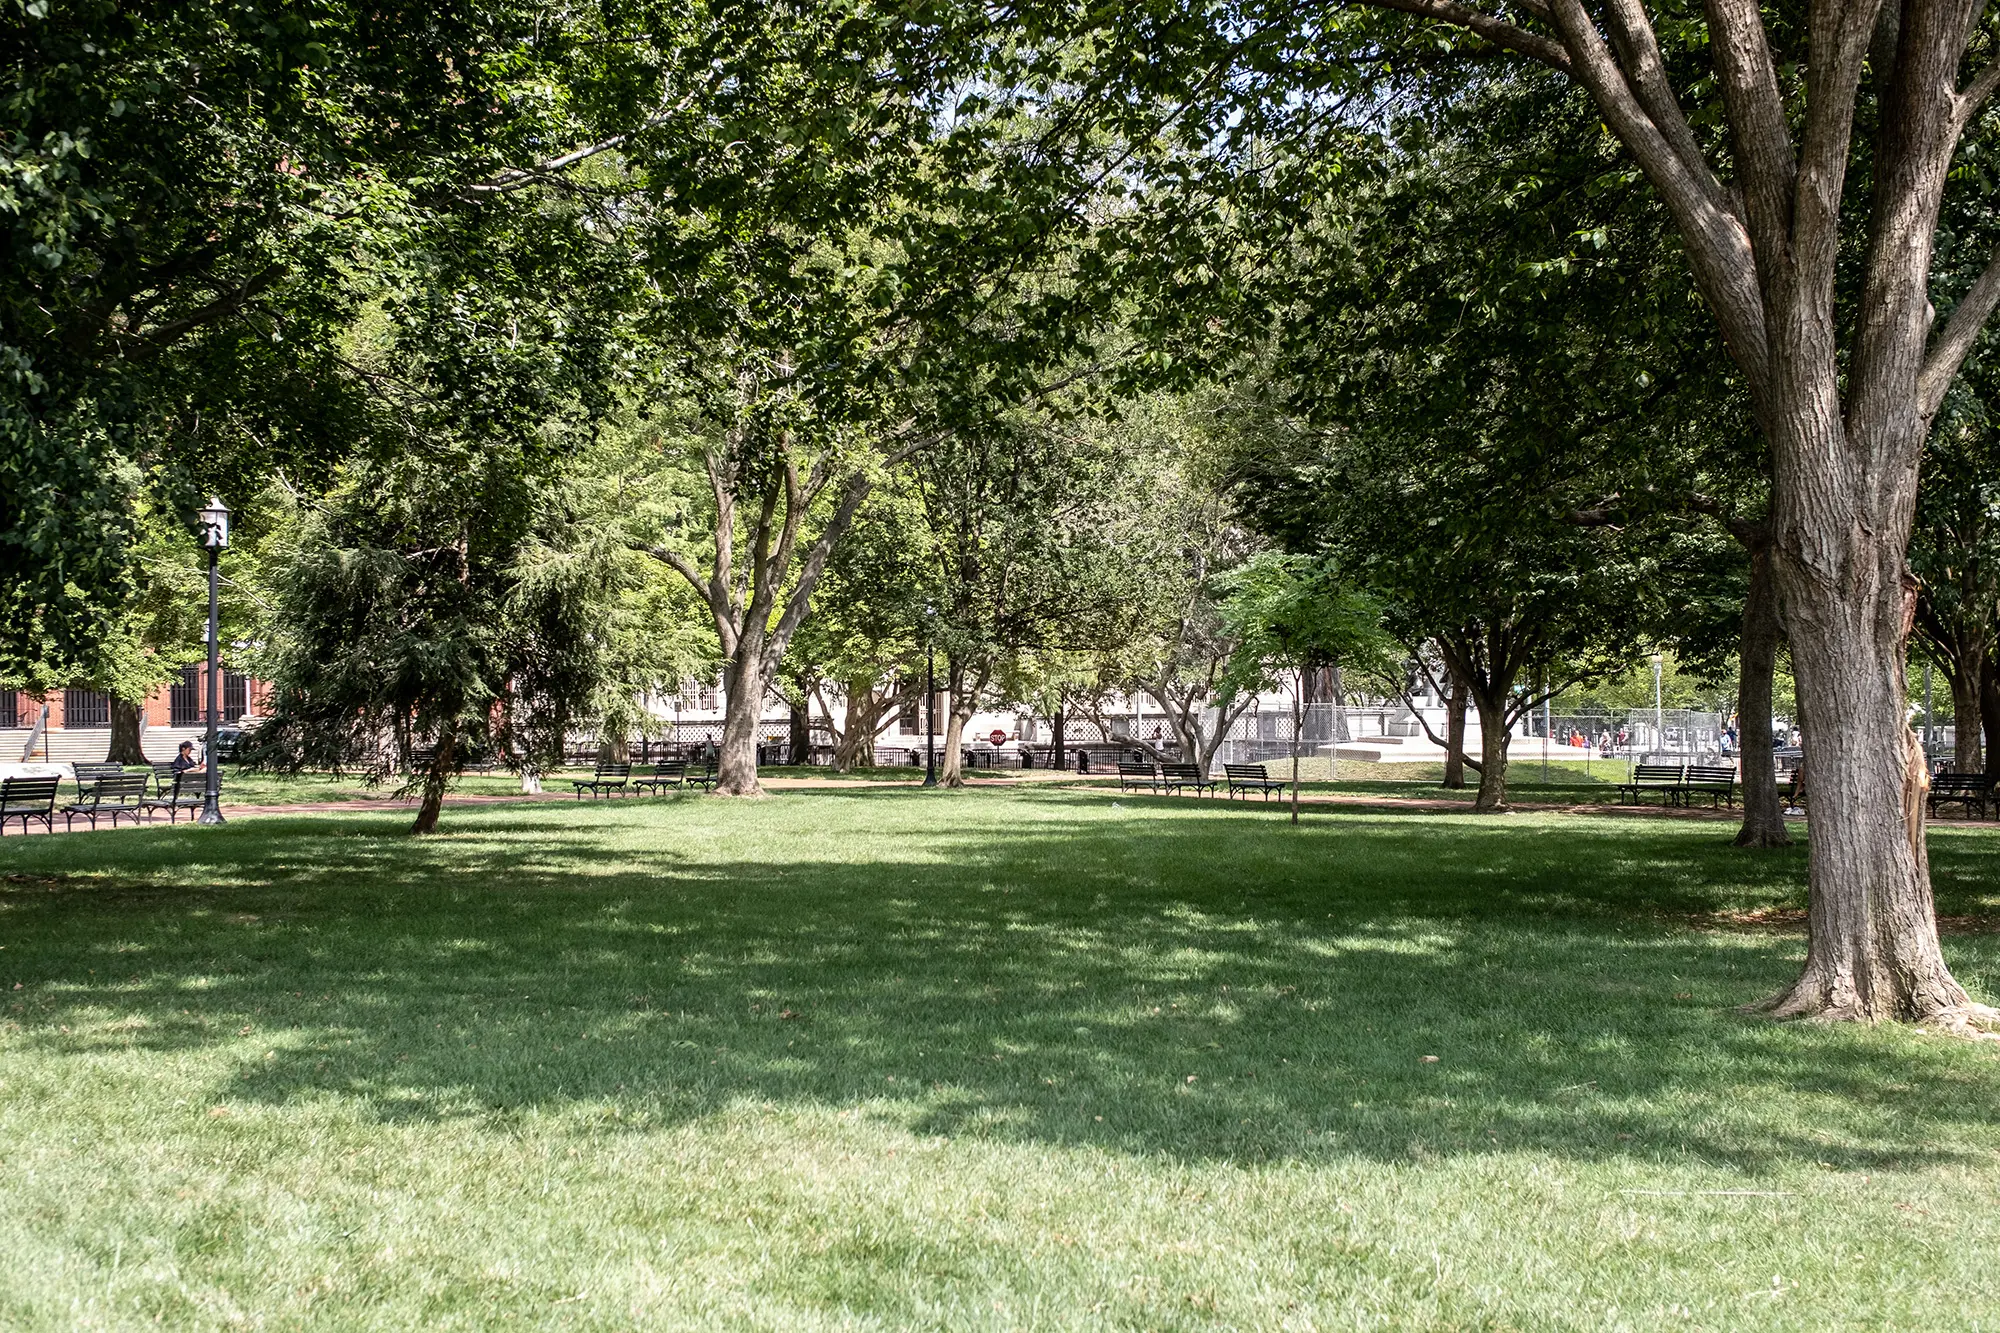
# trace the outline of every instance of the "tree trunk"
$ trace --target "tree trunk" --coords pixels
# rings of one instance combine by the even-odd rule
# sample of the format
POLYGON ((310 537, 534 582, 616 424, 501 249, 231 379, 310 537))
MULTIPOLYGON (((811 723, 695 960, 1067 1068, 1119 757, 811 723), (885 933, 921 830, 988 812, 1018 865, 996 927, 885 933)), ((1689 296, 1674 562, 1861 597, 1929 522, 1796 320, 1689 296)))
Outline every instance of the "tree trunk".
POLYGON ((1739 758, 1744 816, 1734 844, 1741 847, 1779 847, 1791 844, 1777 787, 1772 731, 1773 682, 1780 631, 1780 620, 1769 543, 1763 540, 1750 546, 1750 576, 1741 629, 1738 701, 1739 758))
POLYGON ((757 798, 766 795, 758 780, 757 743, 766 684, 759 669, 761 640, 752 645, 753 636, 745 634, 739 644, 737 657, 727 665, 725 679, 725 717, 718 749, 716 781, 713 790, 716 795, 757 798))
POLYGON ((600 736, 598 751, 599 762, 608 763, 630 763, 630 746, 628 737, 621 735, 614 738, 605 738, 600 736))
MULTIPOLYGON (((1953 772, 1980 773, 1984 768, 1981 741, 1983 731, 1987 730, 1983 704, 1985 663, 1982 659, 1969 670, 1961 656, 1946 674, 1953 703, 1954 727, 1953 772)), ((1994 747, 1988 744, 1985 751, 1990 755, 1994 747)))
POLYGON ((1301 670, 1293 691, 1293 723, 1291 743, 1291 770, 1290 822, 1295 826, 1299 823, 1300 734, 1302 719, 1302 697, 1305 672, 1301 670))
POLYGON ((1463 789, 1465 785, 1465 713, 1468 700, 1465 684, 1454 673, 1450 673, 1447 702, 1446 735, 1447 754, 1442 787, 1450 789, 1463 789))
POLYGON ((1792 657, 1802 699, 1801 730, 1812 783, 1807 960, 1798 982, 1760 1006, 1775 1016, 1835 1019, 1933 1021, 1959 1028, 1992 1015, 1972 1005, 1941 956, 1920 813, 1912 830, 1907 811, 1928 778, 1908 730, 1905 649, 1915 590, 1903 557, 1908 523, 1843 522, 1837 517, 1867 505, 1841 493, 1830 467, 1817 475, 1779 476, 1775 555, 1792 657))
POLYGON ((2000 664, 1989 654, 1981 664, 1981 682, 1978 711, 1986 740, 1985 753, 1987 775, 2000 781, 2000 664))
POLYGON ((1475 812, 1500 812, 1506 810, 1506 771, 1508 762, 1509 728, 1506 710, 1506 688, 1491 692, 1471 690, 1480 721, 1481 743, 1480 781, 1474 805, 1475 812))
POLYGON ((149 761, 144 753, 141 737, 141 705, 112 696, 109 702, 110 722, 110 740, 107 762, 128 765, 146 765, 149 761))
POLYGON ((795 701, 790 703, 790 710, 788 734, 789 760, 792 765, 805 766, 810 764, 810 719, 807 704, 795 701))
POLYGON ((963 788, 966 784, 963 769, 961 748, 965 729, 971 718, 970 711, 963 709, 954 692, 943 738, 939 772, 941 785, 950 788, 963 788))
POLYGON ((1055 712, 1051 720, 1052 730, 1052 768, 1059 771, 1065 767, 1065 710, 1059 707, 1055 712))
POLYGON ((441 811, 442 801, 455 767, 456 751, 456 737, 449 733, 442 737, 430 764, 424 775, 423 790, 418 812, 412 828, 412 834, 427 834, 435 831, 441 811))
POLYGON ((845 682, 844 691, 846 701, 844 725, 836 744, 834 763, 837 772, 852 772, 856 767, 873 764, 873 741, 886 707, 876 689, 876 680, 871 677, 859 677, 845 682))

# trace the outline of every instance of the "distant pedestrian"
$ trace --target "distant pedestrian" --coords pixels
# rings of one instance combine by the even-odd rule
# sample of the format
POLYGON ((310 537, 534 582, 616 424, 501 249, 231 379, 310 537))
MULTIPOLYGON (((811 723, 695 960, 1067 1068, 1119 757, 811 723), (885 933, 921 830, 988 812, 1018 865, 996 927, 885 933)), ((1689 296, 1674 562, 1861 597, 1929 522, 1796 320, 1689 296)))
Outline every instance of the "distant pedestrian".
POLYGON ((177 774, 201 768, 202 764, 193 755, 193 742, 185 740, 180 743, 178 752, 171 764, 171 770, 177 774))

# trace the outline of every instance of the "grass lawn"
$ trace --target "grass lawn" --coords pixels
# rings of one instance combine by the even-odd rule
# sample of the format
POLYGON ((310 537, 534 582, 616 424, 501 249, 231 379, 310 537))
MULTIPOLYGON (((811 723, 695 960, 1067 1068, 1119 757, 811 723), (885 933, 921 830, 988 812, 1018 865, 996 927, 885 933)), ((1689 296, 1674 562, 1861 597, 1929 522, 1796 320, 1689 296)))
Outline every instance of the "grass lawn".
MULTIPOLYGON (((1732 1012, 1793 974, 1803 942, 1745 917, 1800 904, 1803 852, 1734 853, 1726 824, 1525 814, 1502 818, 1315 812, 1294 832, 1276 810, 1021 788, 964 793, 829 789, 747 804, 704 798, 447 808, 444 835, 412 840, 401 812, 244 818, 218 830, 157 828, 0 841, 0 1328, 888 1328, 1994 1328, 2000 1321, 2000 1057, 1988 1048, 1901 1030, 1767 1025, 1732 1012)), ((1963 917, 2000 914, 2000 832, 1947 828, 1932 837, 1943 910, 1963 917)), ((1946 942, 1959 975, 1986 999, 2000 993, 2000 936, 1960 932, 1946 942)))

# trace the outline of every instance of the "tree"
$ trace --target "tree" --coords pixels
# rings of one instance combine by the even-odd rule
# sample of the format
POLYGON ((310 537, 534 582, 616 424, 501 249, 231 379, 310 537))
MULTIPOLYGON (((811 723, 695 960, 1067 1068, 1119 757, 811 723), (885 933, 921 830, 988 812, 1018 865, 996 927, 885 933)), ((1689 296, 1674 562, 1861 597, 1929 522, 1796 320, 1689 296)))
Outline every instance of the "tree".
POLYGON ((2000 771, 2000 719, 1986 702, 2000 617, 2000 489, 1994 481, 1996 463, 2000 465, 2000 440, 1985 406, 1996 370, 1988 360, 1971 368, 1951 397, 1927 449, 1910 554, 1912 570, 1921 580, 1916 623, 1921 639, 1943 668, 1951 693, 1955 723, 1954 771, 2000 771), (1982 729, 1987 742, 1982 764, 1982 729))
POLYGON ((466 204, 456 185, 477 181, 536 119, 548 63, 563 60, 571 30, 528 1, 447 7, 331 1, 306 12, 281 0, 95 0, 27 4, 9 4, 0 85, 10 122, 0 168, 7 259, 0 285, 0 673, 18 674, 31 664, 75 678, 104 674, 98 650, 120 638, 111 627, 139 589, 146 551, 141 504, 179 515, 213 491, 241 502, 281 467, 296 482, 317 483, 347 450, 367 387, 345 368, 341 344, 366 287, 351 280, 415 214, 451 213, 466 204))
POLYGON ((831 730, 838 772, 875 763, 874 741, 896 718, 898 709, 922 674, 922 610, 931 569, 920 512, 905 488, 892 486, 875 490, 846 540, 837 545, 813 602, 813 614, 801 624, 790 645, 783 670, 790 686, 819 705, 831 730))
POLYGON ((1730 404, 1717 383, 1722 364, 1707 330, 1684 319, 1685 285, 1663 280, 1646 199, 1603 178, 1613 162, 1566 139, 1575 113, 1543 89, 1500 86, 1466 112, 1474 125, 1409 124, 1395 141, 1351 141, 1338 168, 1311 160, 1277 171, 1308 217, 1259 275, 1273 319, 1265 377, 1295 422, 1289 431, 1270 431, 1231 468, 1239 514, 1293 550, 1334 553, 1349 576, 1375 593, 1411 661, 1442 665, 1439 695, 1471 702, 1481 724, 1478 811, 1503 808, 1511 725, 1542 695, 1617 666, 1641 636, 1670 634, 1659 541, 1644 526, 1581 519, 1604 495, 1686 491, 1682 460, 1730 404))
POLYGON ((1004 661, 1030 650, 1086 654, 1105 651, 1128 638, 1138 576, 1123 543, 1114 477, 1120 461, 1113 451, 1030 412, 1021 411, 951 433, 913 456, 906 468, 924 518, 934 600, 926 628, 928 642, 943 654, 948 704, 940 779, 946 787, 961 787, 963 732, 1004 661))
POLYGON ((1121 455, 1116 504, 1125 517, 1118 527, 1121 559, 1146 574, 1131 590, 1140 619, 1131 641, 1116 657, 1115 670, 1124 694, 1146 694, 1162 708, 1183 759, 1207 771, 1234 722, 1255 702, 1254 692, 1222 696, 1222 681, 1238 643, 1221 618, 1222 579, 1259 545, 1233 512, 1223 471, 1232 452, 1252 447, 1242 438, 1264 429, 1283 429, 1283 419, 1255 401, 1254 393, 1203 389, 1178 393, 1157 391, 1122 405, 1118 416, 1102 424, 1121 455))
POLYGON ((1379 665, 1391 642, 1381 628, 1381 610, 1374 600, 1344 581, 1331 561, 1264 551, 1221 578, 1229 591, 1220 615, 1238 641, 1224 684, 1225 694, 1256 693, 1281 681, 1289 684, 1293 707, 1290 822, 1298 824, 1300 738, 1304 674, 1315 667, 1349 664, 1366 670, 1379 665))
POLYGON ((2000 72, 1973 0, 1910 0, 1899 8, 1812 0, 1801 17, 1731 0, 1675 24, 1668 49, 1642 4, 1610 0, 1595 14, 1579 0, 1490 8, 1444 0, 1366 0, 1454 30, 1577 82, 1675 219, 1691 273, 1744 380, 1773 463, 1773 564, 1800 689, 1814 778, 1807 961, 1799 979, 1765 1006, 1774 1016, 1925 1021, 1956 1027, 2000 1019, 1971 1001, 1942 958, 1923 839, 1903 818, 1924 778, 1906 727, 1905 639, 1914 616, 1916 583, 1906 559, 1923 445, 1953 379, 2000 299, 2000 256, 1987 256, 1994 237, 1977 228, 1940 238, 1937 221, 1955 160, 1977 134, 2000 72), (1689 104, 1718 117, 1727 137, 1696 128, 1689 104), (1868 192, 1866 207, 1848 207, 1850 178, 1868 192), (1719 90, 1719 106, 1695 103, 1700 87, 1719 90), (1707 69, 1681 52, 1713 52, 1707 69))

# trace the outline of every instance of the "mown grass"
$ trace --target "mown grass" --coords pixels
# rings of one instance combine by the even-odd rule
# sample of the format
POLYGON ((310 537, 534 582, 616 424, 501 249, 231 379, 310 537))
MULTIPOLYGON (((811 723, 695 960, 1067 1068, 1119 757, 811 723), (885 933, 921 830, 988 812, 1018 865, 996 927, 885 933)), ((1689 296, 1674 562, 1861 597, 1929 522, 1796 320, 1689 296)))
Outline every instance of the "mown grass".
MULTIPOLYGON (((855 788, 741 803, 706 798, 454 808, 440 837, 412 840, 397 813, 243 818, 220 830, 150 829, 0 842, 0 1328, 1222 1328, 1993 1327, 2000 1304, 2000 1063, 1987 1048, 1896 1030, 1768 1025, 1733 1012, 1796 969, 1797 936, 1714 923, 1800 901, 1804 852, 1734 853, 1726 826, 1662 820, 1314 813, 1294 832, 1275 810, 1025 789, 956 794, 855 788)), ((1954 827, 1932 838, 1943 910, 1962 917, 1995 914, 1996 834, 1954 827)), ((2000 949, 1989 934, 1947 940, 1960 975, 1988 998, 2000 992, 2000 949)))

